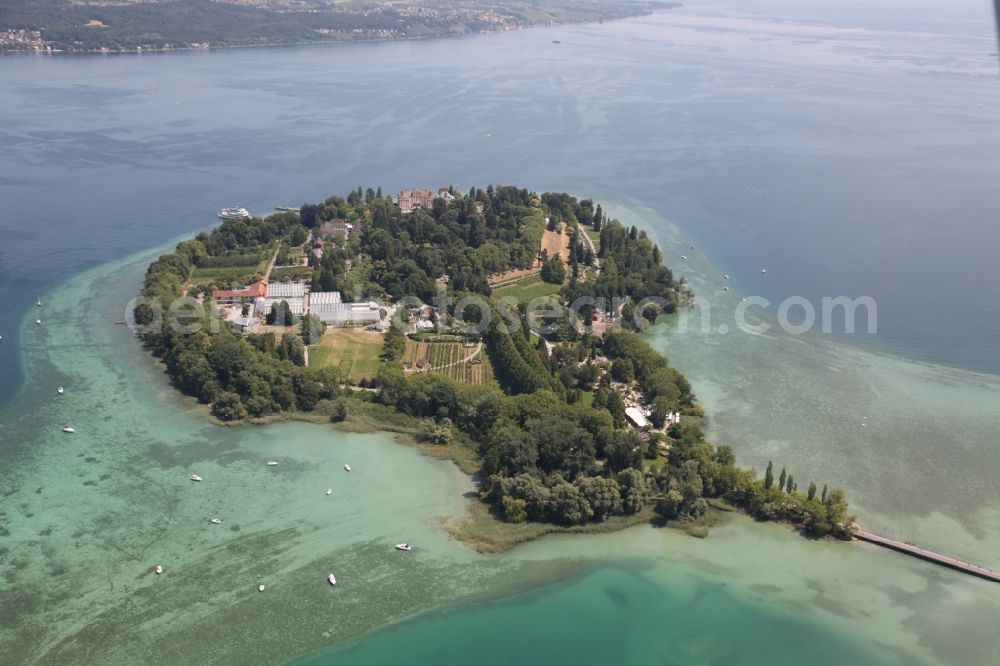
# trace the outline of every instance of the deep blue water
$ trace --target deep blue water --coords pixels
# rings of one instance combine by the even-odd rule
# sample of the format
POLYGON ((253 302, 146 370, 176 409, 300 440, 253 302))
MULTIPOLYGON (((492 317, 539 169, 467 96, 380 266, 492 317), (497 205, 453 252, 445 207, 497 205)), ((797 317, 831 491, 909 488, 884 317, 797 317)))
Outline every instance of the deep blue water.
POLYGON ((638 202, 690 233, 743 291, 770 298, 872 295, 878 302, 879 334, 851 339, 899 353, 992 372, 1000 372, 1000 291, 998 287, 1000 132, 996 121, 1000 100, 989 8, 967 5, 769 2, 746 9, 737 3, 713 0, 655 16, 619 22, 424 42, 233 50, 120 57, 11 55, 0 59, 0 331, 1 403, 19 386, 17 326, 38 295, 87 267, 213 224, 216 209, 232 204, 264 212, 276 205, 296 205, 371 183, 392 191, 405 186, 469 185, 500 182, 638 202))

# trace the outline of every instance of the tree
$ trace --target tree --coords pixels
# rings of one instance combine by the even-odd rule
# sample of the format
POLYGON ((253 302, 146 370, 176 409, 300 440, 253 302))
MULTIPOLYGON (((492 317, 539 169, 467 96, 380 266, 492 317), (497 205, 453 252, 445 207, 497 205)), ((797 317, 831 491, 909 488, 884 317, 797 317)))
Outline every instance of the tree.
POLYGON ((525 423, 525 429, 529 434, 529 440, 533 442, 538 451, 538 467, 546 473, 563 472, 569 480, 593 467, 596 453, 593 436, 588 432, 566 418, 556 416, 543 419, 533 419, 525 423))
POLYGON ((606 455, 606 463, 609 469, 616 472, 629 468, 641 469, 644 455, 644 444, 641 438, 633 431, 618 430, 614 432, 612 440, 607 446, 606 455))
POLYGON ((542 265, 541 272, 541 277, 543 281, 552 284, 563 284, 566 278, 566 268, 564 263, 558 255, 550 258, 542 265))
POLYGON ((585 523, 593 516, 592 508, 575 485, 566 482, 559 482, 551 490, 550 509, 553 521, 565 525, 573 525, 585 523))
POLYGON ((786 491, 789 495, 794 491, 796 487, 794 483, 794 479, 792 475, 789 475, 786 484, 786 491))
POLYGON ((346 401, 342 399, 333 400, 333 407, 331 411, 330 418, 331 422, 337 423, 338 422, 343 422, 348 417, 348 409, 346 401))
POLYGON ((672 489, 666 492, 663 496, 657 499, 654 510, 658 515, 667 520, 671 520, 677 518, 684 500, 683 495, 676 490, 672 489))
POLYGON ((812 501, 815 497, 817 488, 815 482, 810 482, 807 493, 807 500, 812 501))
POLYGON ((778 480, 778 484, 777 486, 779 490, 784 490, 786 483, 786 479, 787 477, 785 468, 782 468, 778 480))
POLYGON ((626 358, 619 358, 612 361, 611 373, 612 377, 615 381, 627 384, 632 382, 635 378, 635 373, 633 364, 631 360, 626 358))
POLYGON ((646 484, 641 471, 634 468, 628 468, 617 473, 616 477, 622 496, 622 508, 624 513, 629 514, 634 514, 641 510, 645 503, 646 495, 646 484))
POLYGON ((528 516, 526 510, 527 504, 526 500, 514 498, 506 495, 502 497, 502 505, 506 522, 519 523, 526 521, 528 516))
POLYGON ((528 519, 534 521, 544 521, 549 519, 551 499, 551 491, 537 478, 529 474, 521 474, 513 478, 491 477, 491 484, 501 493, 501 503, 503 496, 507 496, 525 501, 525 509, 528 519))
POLYGON ((765 491, 770 490, 773 485, 774 479, 773 475, 772 462, 769 460, 765 474, 764 481, 764 487, 765 491))
POLYGON ((579 477, 575 483, 582 496, 590 506, 594 519, 599 522, 610 516, 622 513, 623 504, 619 485, 614 479, 603 477, 579 477))
POLYGON ((231 392, 222 392, 216 399, 212 406, 212 414, 221 420, 226 421, 232 421, 246 418, 247 412, 239 396, 231 392))
POLYGON ((319 344, 326 329, 326 325, 316 314, 307 314, 301 320, 300 331, 304 344, 311 346, 319 344))

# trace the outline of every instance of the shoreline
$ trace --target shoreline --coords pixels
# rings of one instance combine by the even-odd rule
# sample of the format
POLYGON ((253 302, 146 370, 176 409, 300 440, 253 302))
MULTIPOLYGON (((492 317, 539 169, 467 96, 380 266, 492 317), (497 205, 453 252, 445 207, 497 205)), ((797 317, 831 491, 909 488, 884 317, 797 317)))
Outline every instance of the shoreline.
POLYGON ((174 52, 181 52, 260 48, 299 47, 312 45, 325 46, 336 44, 368 44, 423 41, 500 34, 535 29, 574 25, 584 25, 634 19, 681 7, 682 3, 667 3, 663 6, 649 11, 619 17, 609 18, 556 21, 521 25, 511 29, 495 30, 484 30, 389 38, 341 39, 327 39, 299 41, 211 45, 203 46, 139 47, 132 49, 0 49, 0 55, 13 54, 42 55, 54 56, 61 55, 71 56, 94 55, 142 55, 146 53, 159 54, 174 52))

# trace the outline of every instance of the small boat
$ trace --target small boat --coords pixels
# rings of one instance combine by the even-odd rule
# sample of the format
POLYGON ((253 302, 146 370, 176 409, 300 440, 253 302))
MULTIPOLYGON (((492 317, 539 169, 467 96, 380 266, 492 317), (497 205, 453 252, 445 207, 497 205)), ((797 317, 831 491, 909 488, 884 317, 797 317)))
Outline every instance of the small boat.
POLYGON ((726 275, 723 275, 723 279, 728 280, 730 280, 730 276, 728 274, 724 274, 726 275))
POLYGON ((163 569, 162 565, 156 565, 154 569, 155 575, 159 575, 163 573, 163 569))
POLYGON ((211 518, 210 523, 214 525, 218 525, 222 524, 222 523, 221 519, 217 518, 211 518))
POLYGON ((728 286, 724 286, 723 289, 723 291, 728 291, 729 289, 729 287, 728 286))
POLYGON ((43 304, 39 296, 36 302, 36 303, 37 308, 38 307, 42 307, 43 304))
POLYGON ((767 272, 767 270, 765 269, 761 269, 761 273, 764 274, 768 273, 767 272))
POLYGON ((203 478, 195 474, 194 473, 191 477, 191 481, 197 482, 201 482, 203 478))
POLYGON ((71 434, 76 432, 74 428, 68 425, 62 428, 63 433, 69 433, 71 434))
POLYGON ((686 261, 689 258, 685 255, 681 255, 681 259, 686 261))
POLYGON ((552 43, 555 44, 561 44, 561 41, 559 40, 552 40, 552 43))
POLYGON ((36 325, 42 325, 42 320, 40 319, 36 319, 35 322, 36 325))
POLYGON ((335 575, 332 573, 328 575, 327 580, 330 585, 336 585, 336 579, 335 575))
POLYGON ((344 467, 345 470, 349 472, 351 471, 351 467, 349 464, 345 464, 344 467))
POLYGON ((279 463, 276 461, 271 460, 266 462, 266 466, 277 466, 279 463))
POLYGON ((266 587, 264 584, 259 584, 257 588, 260 593, 261 591, 261 593, 265 591, 266 587))
POLYGON ((58 387, 57 392, 60 395, 64 394, 64 388, 62 387, 58 387))
POLYGON ((398 550, 407 552, 412 551, 412 547, 410 544, 404 543, 400 543, 402 544, 396 544, 395 547, 398 550))
POLYGON ((328 488, 325 493, 328 496, 332 495, 332 489, 330 488, 328 488))

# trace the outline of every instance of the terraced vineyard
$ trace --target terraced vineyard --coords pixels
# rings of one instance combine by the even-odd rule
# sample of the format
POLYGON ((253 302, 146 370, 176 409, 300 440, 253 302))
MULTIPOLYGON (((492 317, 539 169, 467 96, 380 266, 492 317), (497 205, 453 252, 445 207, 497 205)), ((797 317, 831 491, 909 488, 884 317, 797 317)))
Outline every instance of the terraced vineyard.
POLYGON ((403 361, 404 365, 410 372, 426 372, 431 371, 443 374, 460 383, 475 384, 496 384, 486 353, 481 351, 468 361, 464 361, 476 351, 476 346, 468 347, 456 342, 418 342, 407 338, 403 361))

